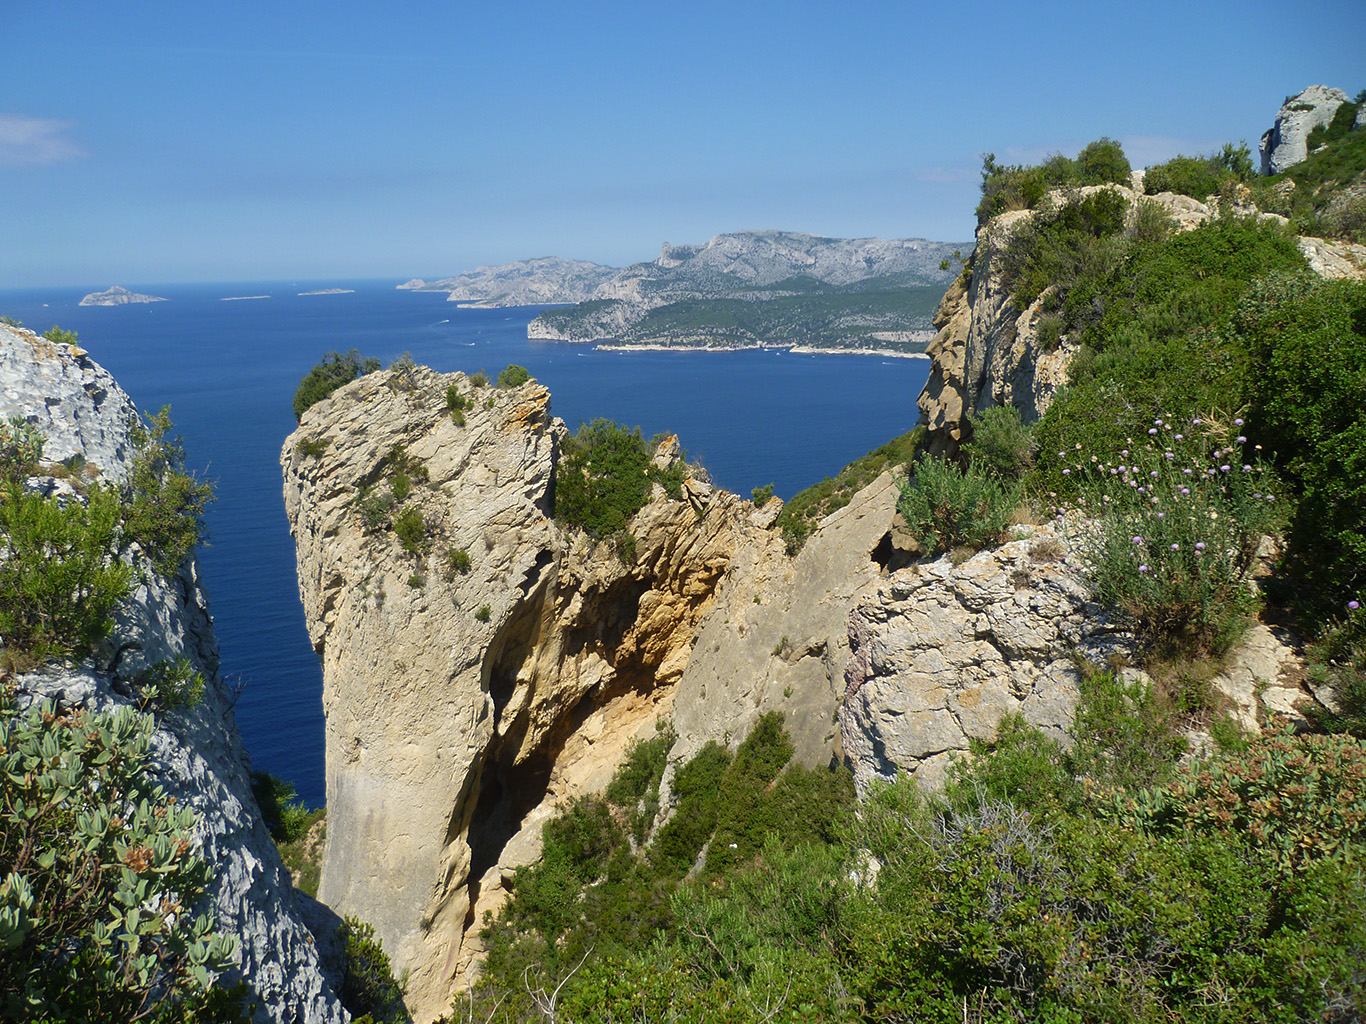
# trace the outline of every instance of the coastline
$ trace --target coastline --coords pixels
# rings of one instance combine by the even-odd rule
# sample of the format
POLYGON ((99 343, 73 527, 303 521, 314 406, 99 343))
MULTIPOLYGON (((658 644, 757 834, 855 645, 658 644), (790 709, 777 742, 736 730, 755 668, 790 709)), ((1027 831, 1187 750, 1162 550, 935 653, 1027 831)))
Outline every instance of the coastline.
MULTIPOLYGON (((874 348, 826 348, 807 345, 738 345, 726 346, 704 345, 618 344, 601 344, 594 342, 561 342, 568 344, 589 344, 599 351, 623 352, 642 351, 694 352, 720 353, 741 351, 766 350, 802 355, 810 354, 819 355, 829 354, 874 356, 929 360, 927 353, 874 348)), ((555 339, 531 339, 551 341, 555 339)))

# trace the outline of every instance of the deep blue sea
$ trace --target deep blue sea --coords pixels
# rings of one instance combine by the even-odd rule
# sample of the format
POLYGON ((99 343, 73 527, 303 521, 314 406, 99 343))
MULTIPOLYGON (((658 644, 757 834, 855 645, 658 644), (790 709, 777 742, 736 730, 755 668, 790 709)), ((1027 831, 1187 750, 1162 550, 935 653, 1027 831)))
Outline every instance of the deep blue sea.
POLYGON ((607 352, 584 346, 526 340, 525 326, 541 307, 482 310, 457 309, 443 294, 396 291, 397 280, 206 285, 128 285, 130 290, 165 296, 166 302, 115 307, 79 307, 80 297, 96 289, 0 290, 0 311, 41 332, 56 324, 79 333, 81 346, 110 371, 141 408, 154 411, 169 403, 192 469, 216 482, 217 500, 209 512, 210 545, 199 553, 227 678, 246 683, 235 713, 254 765, 292 781, 311 806, 324 800, 323 729, 320 668, 308 641, 296 584, 294 551, 283 510, 279 450, 294 427, 291 399, 300 379, 325 352, 358 349, 387 363, 405 352, 437 370, 496 373, 510 362, 523 365, 552 392, 552 411, 571 426, 602 415, 651 434, 676 431, 691 459, 700 459, 718 485, 742 494, 770 482, 785 499, 915 424, 927 360, 753 351, 729 353, 607 352), (300 292, 323 287, 353 288, 353 294, 300 296, 300 292), (223 302, 228 296, 270 296, 223 302))

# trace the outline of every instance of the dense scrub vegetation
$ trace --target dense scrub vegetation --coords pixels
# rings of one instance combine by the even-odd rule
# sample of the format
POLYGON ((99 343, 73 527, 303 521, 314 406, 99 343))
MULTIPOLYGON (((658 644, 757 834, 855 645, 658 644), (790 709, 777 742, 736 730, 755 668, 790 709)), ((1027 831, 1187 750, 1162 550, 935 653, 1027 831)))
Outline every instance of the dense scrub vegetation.
POLYGON ((1178 762, 1184 744, 1169 710, 1103 671, 1091 670, 1075 728, 1086 740, 1066 750, 1017 718, 1004 721, 995 745, 977 744, 936 798, 904 779, 875 789, 857 806, 844 773, 784 766, 792 752, 777 715, 766 716, 735 751, 710 743, 674 774, 675 811, 666 825, 632 836, 627 827, 658 778, 671 735, 637 746, 605 797, 575 800, 545 827, 543 861, 517 872, 512 903, 484 932, 490 951, 487 971, 473 994, 456 1002, 454 1019, 700 1020, 1151 1021, 1349 1020, 1366 1009, 1366 891, 1359 865, 1366 833, 1366 747, 1346 737, 1302 737, 1280 730, 1195 761, 1178 762))
POLYGON ((1085 146, 1074 160, 1057 153, 1038 166, 1000 165, 991 153, 984 156, 982 172, 982 196, 976 211, 979 225, 1000 213, 1037 207, 1051 189, 1099 185, 1110 183, 1128 185, 1132 168, 1119 143, 1104 137, 1085 146))

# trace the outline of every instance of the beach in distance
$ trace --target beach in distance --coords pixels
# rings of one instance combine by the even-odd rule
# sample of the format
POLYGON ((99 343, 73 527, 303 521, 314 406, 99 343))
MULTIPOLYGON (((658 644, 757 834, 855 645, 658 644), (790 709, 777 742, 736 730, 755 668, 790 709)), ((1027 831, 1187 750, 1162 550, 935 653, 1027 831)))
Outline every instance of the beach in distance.
POLYGON ((442 294, 395 290, 395 280, 367 281, 236 282, 204 285, 127 284, 168 301, 96 307, 78 305, 90 288, 0 291, 0 312, 40 332, 57 324, 78 333, 81 346, 110 371, 144 411, 170 404, 192 468, 216 482, 218 499, 209 512, 210 546, 199 552, 227 678, 245 686, 235 711, 253 765, 295 782, 302 797, 313 806, 324 801, 321 673, 307 636, 298 596, 294 552, 281 501, 280 446, 295 426, 290 405, 298 381, 325 352, 357 349, 387 364, 404 353, 443 372, 483 370, 493 377, 510 362, 522 365, 552 392, 552 412, 571 428, 602 415, 650 435, 671 431, 718 485, 744 495, 768 483, 785 499, 916 424, 916 397, 928 374, 928 360, 757 349, 734 351, 616 351, 587 345, 527 340, 526 325, 543 307, 458 308, 442 294))

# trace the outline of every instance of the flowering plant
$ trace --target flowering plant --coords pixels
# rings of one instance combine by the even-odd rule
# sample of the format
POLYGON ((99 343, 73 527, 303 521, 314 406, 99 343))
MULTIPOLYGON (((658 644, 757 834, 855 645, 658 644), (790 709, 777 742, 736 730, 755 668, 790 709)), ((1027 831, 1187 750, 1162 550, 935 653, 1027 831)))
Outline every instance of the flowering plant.
POLYGON ((1080 546, 1097 599, 1124 612, 1148 640, 1220 652, 1236 639, 1241 620, 1253 601, 1247 579, 1262 536, 1275 531, 1283 519, 1274 476, 1249 447, 1242 419, 1211 414, 1178 423, 1159 416, 1142 437, 1128 439, 1129 446, 1110 456, 1085 452, 1078 446, 1063 473, 1080 477, 1081 507, 1097 522, 1080 546))

